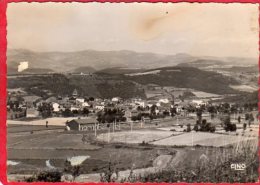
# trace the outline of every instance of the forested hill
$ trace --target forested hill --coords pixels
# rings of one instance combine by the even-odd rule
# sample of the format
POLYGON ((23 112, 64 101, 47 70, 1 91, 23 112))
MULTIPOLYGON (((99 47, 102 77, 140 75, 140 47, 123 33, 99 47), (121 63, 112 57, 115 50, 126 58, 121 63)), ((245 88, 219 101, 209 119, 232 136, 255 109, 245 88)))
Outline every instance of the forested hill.
POLYGON ((166 67, 164 68, 158 68, 151 70, 146 71, 142 73, 136 73, 136 75, 130 74, 132 75, 127 78, 141 84, 145 84, 154 83, 163 86, 172 86, 186 88, 190 88, 206 92, 220 94, 231 94, 237 92, 228 86, 231 84, 238 84, 238 82, 232 78, 214 72, 204 71, 196 68, 188 67, 166 67))
POLYGON ((70 95, 74 89, 77 89, 81 96, 91 96, 105 98, 109 98, 117 96, 124 98, 141 97, 145 98, 145 94, 144 91, 145 85, 153 83, 162 86, 170 86, 195 89, 201 91, 218 94, 232 94, 237 93, 237 91, 229 87, 230 84, 235 85, 239 83, 233 79, 214 72, 203 71, 196 68, 188 67, 166 67, 164 68, 158 68, 141 72, 126 74, 95 73, 90 75, 70 74, 54 74, 42 75, 20 76, 12 78, 8 78, 8 88, 23 88, 28 92, 40 96, 48 96, 48 94, 59 95, 70 95))

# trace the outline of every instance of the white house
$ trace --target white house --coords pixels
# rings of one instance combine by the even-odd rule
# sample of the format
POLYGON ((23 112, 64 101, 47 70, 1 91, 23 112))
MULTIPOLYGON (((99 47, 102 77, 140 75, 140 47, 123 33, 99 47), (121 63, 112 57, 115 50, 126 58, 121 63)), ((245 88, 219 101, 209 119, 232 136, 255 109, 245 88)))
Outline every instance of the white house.
POLYGON ((71 111, 75 110, 79 110, 81 108, 77 107, 71 107, 71 109, 70 107, 71 111))
POLYGON ((100 110, 102 110, 106 107, 102 105, 97 105, 96 104, 95 109, 100 110))
POLYGON ((76 98, 76 102, 83 103, 84 103, 84 98, 76 98))
POLYGON ((114 97, 113 99, 112 97, 112 102, 117 102, 121 99, 118 97, 114 97))
POLYGON ((159 99, 160 104, 161 103, 165 103, 165 104, 169 103, 169 100, 166 98, 162 99, 159 99))
POLYGON ((88 102, 83 102, 82 105, 82 107, 89 107, 90 106, 88 102))
POLYGON ((193 103, 197 105, 206 105, 206 102, 202 100, 192 100, 192 104, 193 103))
POLYGON ((38 117, 39 115, 39 113, 36 109, 32 108, 27 108, 26 112, 26 116, 27 118, 30 117, 30 118, 34 117, 38 117))
POLYGON ((52 105, 54 113, 55 112, 59 112, 60 110, 60 105, 57 103, 53 103, 52 105))
POLYGON ((135 104, 142 107, 146 107, 145 106, 146 103, 143 101, 135 101, 135 104))

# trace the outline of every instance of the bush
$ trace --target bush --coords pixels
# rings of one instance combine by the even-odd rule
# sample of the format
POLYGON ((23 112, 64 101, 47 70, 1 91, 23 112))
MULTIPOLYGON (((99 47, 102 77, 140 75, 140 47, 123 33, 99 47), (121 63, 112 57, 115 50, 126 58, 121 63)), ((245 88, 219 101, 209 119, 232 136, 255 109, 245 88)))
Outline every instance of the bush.
POLYGON ((230 124, 226 124, 224 128, 226 132, 231 131, 233 132, 237 130, 236 124, 228 123, 230 124))
POLYGON ((189 123, 187 126, 187 132, 191 132, 191 125, 189 123))
POLYGON ((24 180, 27 182, 61 182, 61 179, 62 173, 58 171, 45 171, 38 173, 39 174, 33 176, 26 179, 24 180))
POLYGON ((209 131, 212 133, 214 133, 216 131, 216 127, 215 126, 211 126, 209 131))
POLYGON ((195 130, 197 133, 199 131, 199 127, 198 124, 195 124, 193 130, 195 130))

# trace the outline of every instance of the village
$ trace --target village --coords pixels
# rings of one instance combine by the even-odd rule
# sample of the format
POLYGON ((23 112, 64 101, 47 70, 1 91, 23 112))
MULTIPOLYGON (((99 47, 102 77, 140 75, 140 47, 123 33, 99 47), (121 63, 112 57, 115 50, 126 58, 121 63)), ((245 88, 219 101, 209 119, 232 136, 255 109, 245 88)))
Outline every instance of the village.
MULTIPOLYGON (((174 151, 180 147, 195 147, 198 157, 203 156, 205 151, 202 147, 217 147, 213 151, 219 148, 224 147, 230 150, 229 146, 235 146, 236 150, 245 144, 255 149, 258 132, 258 120, 257 107, 253 104, 248 103, 243 105, 235 103, 216 102, 212 101, 223 97, 205 92, 201 98, 190 94, 190 89, 167 87, 167 90, 154 84, 149 86, 149 93, 154 95, 146 99, 138 98, 124 99, 117 97, 110 99, 105 99, 90 97, 81 97, 75 88, 69 97, 51 96, 46 99, 33 95, 29 95, 22 90, 8 92, 7 110, 8 116, 7 124, 8 132, 9 168, 10 172, 9 176, 11 180, 25 180, 36 169, 40 170, 45 169, 50 170, 63 168, 59 161, 74 160, 78 161, 73 166, 82 166, 84 169, 74 181, 81 182, 99 182, 102 168, 116 156, 120 155, 126 149, 117 148, 118 144, 132 148, 138 147, 142 154, 146 146, 162 154, 157 157, 153 155, 151 161, 169 160, 170 154, 160 147, 166 147, 174 151), (111 150, 111 147, 118 152, 111 159, 111 155, 105 157, 106 159, 98 157, 102 151, 111 150), (86 168, 85 165, 95 165, 95 160, 103 161, 101 166, 86 168), (59 156, 51 154, 53 150, 62 152, 59 156), (26 154, 30 152, 30 161, 26 154), (42 161, 40 166, 35 161, 42 161)), ((134 173, 141 175, 146 171, 150 173, 151 169, 138 169, 151 164, 147 161, 142 162, 138 159, 141 164, 134 167, 134 173)), ((130 166, 123 162, 121 179, 128 175, 130 166)), ((163 166, 154 166, 152 172, 164 169, 169 166, 161 162, 163 166)), ((193 151, 188 148, 187 155, 192 155, 193 151)), ((188 160, 184 158, 178 162, 180 166, 182 160, 188 160)), ((171 164, 174 162, 169 161, 164 163, 171 164)), ((129 156, 131 161, 139 155, 133 158, 129 156)), ((206 156, 211 160, 212 156, 206 156)), ((177 150, 182 153, 182 149, 177 150)))

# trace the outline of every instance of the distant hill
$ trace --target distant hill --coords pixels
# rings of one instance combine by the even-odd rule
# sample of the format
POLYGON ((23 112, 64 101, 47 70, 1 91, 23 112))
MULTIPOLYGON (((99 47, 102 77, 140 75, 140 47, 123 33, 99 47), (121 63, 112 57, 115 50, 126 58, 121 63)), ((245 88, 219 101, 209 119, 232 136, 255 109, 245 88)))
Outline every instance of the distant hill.
POLYGON ((18 74, 43 74, 54 73, 54 71, 50 69, 44 68, 30 68, 26 69, 21 72, 18 72, 17 68, 11 68, 11 67, 7 69, 7 73, 10 74, 15 74, 13 75, 18 74))
POLYGON ((204 59, 200 59, 198 60, 194 60, 196 61, 186 63, 185 61, 185 63, 181 63, 176 66, 184 67, 188 67, 203 68, 210 67, 219 66, 228 65, 227 62, 222 61, 218 60, 204 59))
POLYGON ((136 75, 132 75, 127 77, 129 79, 141 84, 147 84, 152 83, 157 84, 161 86, 173 86, 183 88, 191 88, 202 91, 210 93, 221 94, 227 94, 234 93, 238 92, 228 86, 231 84, 238 84, 240 83, 230 77, 224 76, 215 72, 205 71, 196 68, 190 67, 166 67, 162 68, 157 68, 152 70, 148 70, 143 73, 140 73, 136 75))
POLYGON ((259 70, 258 65, 254 65, 252 66, 235 66, 228 68, 216 68, 217 70, 221 70, 226 71, 238 73, 258 73, 259 70))
POLYGON ((97 70, 92 67, 86 66, 82 67, 79 67, 74 69, 68 72, 75 73, 82 73, 86 74, 91 73, 95 73, 96 71, 97 70))
POLYGON ((70 52, 36 52, 28 50, 20 49, 7 49, 7 66, 9 74, 17 71, 17 67, 21 62, 26 61, 29 63, 29 68, 49 69, 55 72, 62 72, 62 73, 74 71, 77 72, 81 72, 81 70, 93 72, 93 68, 97 71, 106 69, 106 72, 113 69, 120 68, 120 71, 125 68, 134 69, 132 68, 146 69, 150 69, 162 67, 173 66, 179 65, 185 67, 200 67, 210 65, 229 65, 246 64, 248 65, 257 64, 257 59, 247 58, 241 58, 229 57, 225 58, 211 57, 198 57, 193 56, 183 53, 172 55, 158 54, 152 53, 144 53, 125 50, 115 51, 101 51, 89 50, 70 52))
POLYGON ((219 59, 218 60, 214 59, 198 59, 191 62, 184 62, 177 65, 177 66, 184 67, 193 67, 201 69, 208 69, 225 70, 229 71, 236 70, 238 71, 246 69, 248 70, 249 69, 255 68, 258 64, 258 63, 257 59, 253 60, 254 59, 237 59, 236 62, 233 58, 229 60, 228 60, 224 58, 223 60, 219 59), (242 62, 239 62, 240 61, 242 62))
POLYGON ((47 68, 52 70, 56 72, 66 72, 71 71, 75 68, 78 72, 78 69, 84 67, 89 67, 98 70, 109 68, 119 67, 126 68, 150 68, 175 65, 182 62, 188 62, 193 60, 193 57, 185 54, 173 55, 168 55, 149 53, 140 53, 132 51, 128 51, 124 50, 120 51, 100 51, 90 50, 71 52, 36 52, 28 50, 16 49, 8 49, 7 56, 7 65, 8 69, 16 69, 20 62, 27 61, 29 64, 29 68, 47 68))
POLYGON ((24 76, 8 79, 8 88, 24 88, 26 91, 39 96, 47 96, 47 94, 62 95, 70 95, 75 87, 82 96, 90 96, 108 98, 119 96, 123 98, 141 97, 145 97, 144 92, 145 85, 150 84, 156 84, 163 87, 167 86, 171 86, 183 88, 189 88, 209 93, 220 94, 235 94, 240 92, 231 88, 230 85, 239 85, 239 82, 230 77, 214 72, 201 70, 197 68, 189 67, 164 67, 162 68, 158 68, 132 73, 120 74, 122 73, 117 74, 113 72, 113 74, 107 73, 94 73, 91 75, 78 75, 70 74, 64 75, 60 74, 38 75, 28 77, 24 76), (42 90, 48 90, 45 92, 42 90))
POLYGON ((145 98, 145 95, 142 89, 139 88, 134 82, 127 80, 123 80, 116 76, 110 76, 98 75, 93 75, 89 76, 83 75, 75 75, 53 74, 45 75, 22 76, 8 79, 8 89, 19 88, 23 89, 30 94, 40 96, 46 98, 52 96, 70 96, 75 89, 77 89, 78 93, 81 97, 91 97, 89 96, 104 98, 111 98, 117 96, 124 98, 140 97, 145 98))
POLYGON ((95 73, 100 74, 102 73, 107 74, 129 74, 133 73, 142 72, 146 70, 147 69, 133 68, 127 68, 115 67, 113 68, 108 68, 101 70, 100 70, 95 73))

